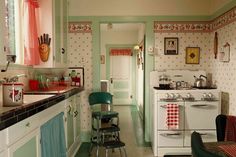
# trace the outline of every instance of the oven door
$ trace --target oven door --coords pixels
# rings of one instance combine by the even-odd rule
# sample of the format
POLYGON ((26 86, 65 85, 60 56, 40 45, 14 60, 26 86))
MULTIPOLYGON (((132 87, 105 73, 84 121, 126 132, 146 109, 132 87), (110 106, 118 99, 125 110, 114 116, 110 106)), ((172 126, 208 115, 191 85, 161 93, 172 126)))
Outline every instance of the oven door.
POLYGON ((167 104, 177 104, 179 107, 179 130, 183 130, 184 126, 184 102, 178 101, 159 101, 158 104, 157 120, 157 124, 158 130, 168 130, 166 123, 167 115, 167 104))
POLYGON ((219 113, 219 101, 198 101, 190 102, 186 101, 185 104, 185 127, 187 130, 198 129, 214 129, 216 128, 215 123, 215 119, 216 117, 219 113))

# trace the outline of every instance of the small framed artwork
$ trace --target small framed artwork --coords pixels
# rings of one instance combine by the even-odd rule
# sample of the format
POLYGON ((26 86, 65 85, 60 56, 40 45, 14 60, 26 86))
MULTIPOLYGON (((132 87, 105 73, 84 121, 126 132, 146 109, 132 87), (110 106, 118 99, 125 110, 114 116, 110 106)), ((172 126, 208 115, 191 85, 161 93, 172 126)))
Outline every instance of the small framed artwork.
POLYGON ((223 44, 222 50, 223 51, 219 52, 219 60, 222 62, 229 62, 230 60, 230 44, 227 42, 224 46, 223 44))
POLYGON ((186 47, 186 64, 199 64, 200 60, 200 47, 186 47))
POLYGON ((176 37, 165 37, 164 40, 164 54, 167 55, 178 55, 178 38, 176 37))

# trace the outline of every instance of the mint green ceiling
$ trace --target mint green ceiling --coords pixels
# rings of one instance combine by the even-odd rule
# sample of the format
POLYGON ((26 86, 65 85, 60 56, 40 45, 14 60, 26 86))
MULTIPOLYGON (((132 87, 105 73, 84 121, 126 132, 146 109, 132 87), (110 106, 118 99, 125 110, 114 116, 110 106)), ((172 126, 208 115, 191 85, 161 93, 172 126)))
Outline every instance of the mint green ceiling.
POLYGON ((69 15, 72 16, 154 16, 158 15, 165 16, 210 16, 215 13, 219 10, 226 5, 231 3, 236 0, 144 0, 146 1, 140 0, 121 0, 117 1, 103 0, 96 1, 92 0, 69 0, 69 15))

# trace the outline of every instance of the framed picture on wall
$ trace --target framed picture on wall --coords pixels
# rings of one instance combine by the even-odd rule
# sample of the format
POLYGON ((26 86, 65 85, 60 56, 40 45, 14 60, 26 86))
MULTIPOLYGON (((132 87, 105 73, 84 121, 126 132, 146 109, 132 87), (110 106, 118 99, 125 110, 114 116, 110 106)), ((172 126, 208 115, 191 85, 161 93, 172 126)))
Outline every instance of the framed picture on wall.
POLYGON ((178 55, 178 38, 176 37, 165 37, 164 40, 164 54, 167 55, 178 55))
POLYGON ((200 47, 186 47, 186 64, 199 64, 200 60, 200 47))

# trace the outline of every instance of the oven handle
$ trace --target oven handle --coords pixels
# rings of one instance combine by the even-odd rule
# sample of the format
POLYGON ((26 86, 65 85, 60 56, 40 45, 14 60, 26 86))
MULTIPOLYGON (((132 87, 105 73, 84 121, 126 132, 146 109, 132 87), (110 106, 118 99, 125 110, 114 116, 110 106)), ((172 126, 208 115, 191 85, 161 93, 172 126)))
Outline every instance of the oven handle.
POLYGON ((210 134, 207 133, 198 133, 202 136, 206 136, 210 134))
MULTIPOLYGON (((160 105, 161 108, 167 108, 167 105, 160 105)), ((178 107, 181 107, 181 105, 178 105, 178 107)))
POLYGON ((206 104, 194 104, 190 106, 194 107, 210 107, 212 105, 206 104))
POLYGON ((181 133, 177 133, 179 132, 175 133, 162 133, 159 135, 167 137, 176 136, 181 136, 181 133))

